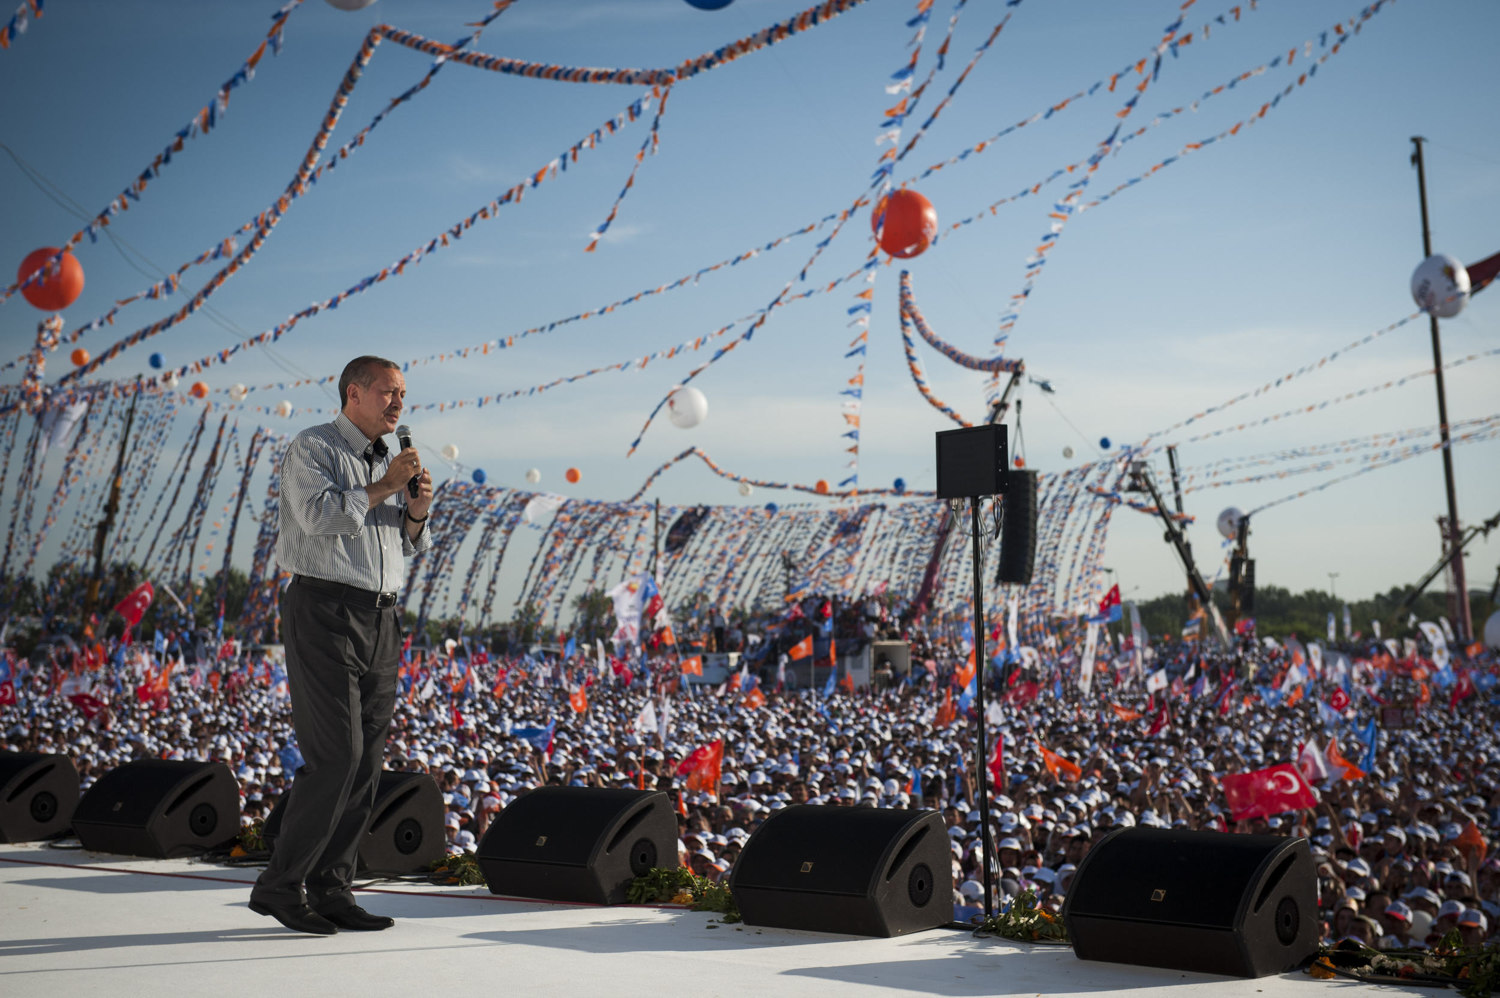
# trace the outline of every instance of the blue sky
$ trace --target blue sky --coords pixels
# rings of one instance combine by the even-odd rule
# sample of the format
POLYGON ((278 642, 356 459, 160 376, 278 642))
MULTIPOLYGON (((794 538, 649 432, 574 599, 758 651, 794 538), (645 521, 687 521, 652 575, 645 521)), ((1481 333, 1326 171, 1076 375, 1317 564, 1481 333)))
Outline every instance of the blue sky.
MULTIPOLYGON (((1387 3, 1306 82, 1240 134, 1196 151, 1068 222, 1005 348, 1058 392, 1023 391, 1021 434, 1029 466, 1048 471, 1104 456, 1096 442, 1133 443, 1386 327, 1413 311, 1407 280, 1422 254, 1410 136, 1425 135, 1434 249, 1471 264, 1500 250, 1500 131, 1494 99, 1500 7, 1489 0, 1387 3)), ((891 73, 910 58, 910 0, 870 0, 826 25, 674 87, 661 123, 659 152, 646 160, 597 252, 583 250, 619 193, 650 123, 649 114, 408 272, 203 375, 220 407, 232 383, 255 387, 248 404, 298 406, 291 421, 246 410, 238 418, 289 432, 332 412, 331 394, 289 381, 333 374, 356 352, 412 361, 501 338, 672 282, 845 208, 869 185, 891 73)), ((210 300, 214 308, 124 354, 97 376, 134 377, 156 351, 178 365, 228 347, 378 272, 504 192, 642 95, 644 87, 532 81, 451 64, 288 212, 260 253, 210 300)), ((624 499, 661 463, 692 444, 746 477, 808 483, 847 476, 839 393, 854 372, 851 285, 778 309, 760 331, 694 382, 709 397, 709 419, 689 432, 659 420, 632 458, 625 453, 650 410, 708 351, 482 408, 413 412, 410 421, 439 478, 451 473, 436 451, 450 442, 494 483, 520 486, 529 467, 562 494, 624 499)), ((54 0, 0 58, 0 142, 89 214, 105 207, 239 67, 269 28, 276 4, 241 0, 54 0)), ((483 2, 383 0, 354 13, 309 0, 289 18, 282 53, 265 58, 212 133, 193 139, 110 230, 136 257, 104 241, 80 247, 88 287, 66 316, 73 329, 213 244, 270 204, 293 174, 365 34, 378 22, 451 43, 490 8, 483 2)), ((1150 54, 1178 3, 1027 0, 897 173, 902 182, 1150 54)), ((1298 57, 1153 127, 1100 165, 1085 202, 1251 115, 1327 51, 1321 34, 1361 13, 1358 2, 1267 0, 1217 24, 1233 4, 1198 1, 1183 16, 1195 40, 1167 59, 1126 124, 1127 132, 1294 48, 1298 57)), ((476 399, 635 358, 714 331, 765 306, 802 267, 827 228, 681 288, 489 354, 416 366, 407 374, 412 403, 476 399)), ((1362 597, 1417 578, 1436 558, 1444 498, 1439 457, 1434 452, 1258 514, 1252 541, 1260 582, 1362 597)), ((1201 441, 1188 438, 1322 402, 1431 367, 1427 323, 1420 320, 1193 427, 1168 433, 1189 470, 1232 458, 1269 456, 1235 477, 1285 473, 1289 449, 1435 425, 1432 378, 1201 441)), ((799 0, 741 0, 710 14, 679 0, 520 0, 478 40, 479 52, 577 66, 670 66, 793 15, 799 0)), ((950 234, 909 265, 925 318, 960 350, 987 355, 1062 183, 950 234)), ((1132 75, 1112 93, 1096 93, 913 185, 935 203, 943 229, 1091 154, 1113 127, 1132 75)), ((952 425, 920 399, 905 369, 895 308, 899 266, 880 266, 875 282, 862 416, 860 485, 933 487, 932 434, 952 425)), ((11 194, 0 243, 10 264, 80 228, 79 220, 0 154, 0 175, 11 194)), ((1179 570, 1154 521, 1126 511, 1115 518, 1107 557, 1126 593, 1144 597, 1179 588, 1179 570)), ((1189 493, 1193 537, 1211 575, 1220 554, 1213 518, 1228 504, 1249 510, 1350 471, 1344 467, 1189 493)), ((427 71, 431 58, 385 41, 358 84, 329 146, 338 147, 427 71)), ((1460 512, 1468 523, 1494 515, 1500 502, 1500 444, 1490 440, 1455 450, 1460 512)), ((908 138, 1008 9, 996 0, 964 4, 947 61, 904 133, 908 138)), ((1442 327, 1445 360, 1494 350, 1499 293, 1486 293, 1442 327)), ((1496 357, 1448 372, 1453 421, 1494 415, 1496 357)), ((982 414, 981 378, 918 346, 933 392, 972 419, 982 414)), ((741 503, 733 484, 683 464, 652 489, 666 503, 741 503)), ((863 211, 822 254, 807 283, 819 287, 860 267, 870 243, 863 211)), ((16 298, 0 307, 0 339, 10 360, 30 344, 38 314, 16 298)), ((94 352, 167 313, 169 305, 144 301, 81 342, 94 352)), ((1470 586, 1494 582, 1500 537, 1470 547, 1470 586)), ((955 4, 936 0, 916 79, 926 76, 955 4)), ((183 282, 196 290, 213 272, 199 266, 183 282)), ((801 501, 761 490, 748 501, 801 501)))

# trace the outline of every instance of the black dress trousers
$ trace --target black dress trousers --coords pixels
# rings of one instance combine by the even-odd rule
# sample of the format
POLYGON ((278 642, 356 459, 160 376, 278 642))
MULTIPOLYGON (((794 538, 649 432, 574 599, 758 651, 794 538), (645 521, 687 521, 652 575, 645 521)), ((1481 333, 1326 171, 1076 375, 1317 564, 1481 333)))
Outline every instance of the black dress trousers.
POLYGON ((282 626, 294 726, 304 763, 296 772, 271 860, 252 889, 252 900, 282 904, 305 902, 316 910, 334 910, 354 902, 351 892, 360 840, 374 805, 397 688, 401 634, 398 607, 379 609, 360 600, 341 597, 300 578, 288 585, 281 597, 282 626))

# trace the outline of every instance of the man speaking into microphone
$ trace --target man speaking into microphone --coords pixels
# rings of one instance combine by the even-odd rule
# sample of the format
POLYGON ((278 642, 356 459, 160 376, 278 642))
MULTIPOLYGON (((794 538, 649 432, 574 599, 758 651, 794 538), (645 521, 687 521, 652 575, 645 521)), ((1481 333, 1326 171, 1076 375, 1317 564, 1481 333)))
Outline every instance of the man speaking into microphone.
POLYGON ((249 908, 297 931, 317 934, 390 928, 394 920, 364 911, 351 893, 360 839, 374 805, 395 698, 402 637, 398 591, 405 576, 405 558, 431 546, 427 523, 433 499, 432 481, 403 426, 399 453, 391 453, 382 436, 397 430, 407 390, 396 363, 367 355, 349 362, 339 380, 341 411, 333 422, 304 429, 290 443, 282 464, 276 557, 281 569, 294 574, 281 596, 281 624, 295 732, 305 764, 297 769, 271 859, 252 889, 249 908))

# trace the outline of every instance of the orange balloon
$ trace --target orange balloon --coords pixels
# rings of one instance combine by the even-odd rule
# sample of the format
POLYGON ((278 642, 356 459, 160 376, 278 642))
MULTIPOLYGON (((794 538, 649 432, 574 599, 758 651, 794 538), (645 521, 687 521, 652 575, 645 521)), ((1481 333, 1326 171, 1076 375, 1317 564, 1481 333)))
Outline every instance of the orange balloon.
POLYGON ((579 482, 581 478, 581 472, 575 467, 573 468, 568 468, 565 473, 565 478, 568 483, 575 484, 579 482))
POLYGON ((894 257, 904 259, 914 257, 925 251, 937 236, 938 220, 935 209, 929 200, 919 193, 911 190, 900 189, 881 199, 872 213, 871 223, 881 249, 894 257))
MULTIPOLYGON (((23 295, 30 304, 45 311, 59 311, 68 307, 78 298, 84 288, 84 274, 82 266, 71 253, 65 250, 54 273, 23 289, 23 295)), ((44 268, 48 260, 58 253, 58 247, 44 247, 33 252, 24 259, 17 273, 17 282, 24 281, 37 271, 44 268)))
POLYGON ((1013 463, 1016 468, 1025 468, 1025 463, 1024 458, 1017 456, 1019 457, 1014 458, 1013 463))
POLYGON ((829 483, 825 480, 820 479, 815 484, 815 490, 817 494, 824 495, 828 494, 829 490, 829 483))
POLYGON ((81 367, 87 365, 91 359, 89 353, 85 348, 76 348, 71 352, 70 359, 75 366, 81 367))
POLYGON ((190 393, 193 397, 201 399, 206 398, 209 388, 206 383, 199 381, 194 383, 190 388, 190 393))

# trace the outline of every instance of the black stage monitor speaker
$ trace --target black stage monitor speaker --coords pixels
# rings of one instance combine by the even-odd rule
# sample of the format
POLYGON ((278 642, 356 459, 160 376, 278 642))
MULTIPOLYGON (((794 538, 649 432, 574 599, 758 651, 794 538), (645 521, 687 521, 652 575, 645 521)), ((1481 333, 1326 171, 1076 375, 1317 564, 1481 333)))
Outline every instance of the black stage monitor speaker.
POLYGON ((936 432, 937 496, 944 499, 958 499, 998 495, 1006 492, 1008 459, 1005 427, 999 423, 936 432))
POLYGON ((1315 868, 1306 839, 1134 827, 1113 832, 1092 848, 1080 865, 1063 907, 1064 920, 1078 958, 1257 978, 1291 969, 1315 952, 1319 937, 1315 868))
POLYGON ((746 924, 886 937, 937 927, 952 919, 951 846, 939 812, 794 804, 773 813, 747 841, 730 877, 731 890, 746 924))
POLYGON ((73 818, 73 828, 84 848, 96 852, 163 858, 187 856, 228 845, 236 839, 240 830, 239 787, 232 773, 224 763, 162 760, 135 760, 107 772, 82 795, 73 818))
POLYGON ((603 904, 622 903, 630 881, 654 868, 678 866, 676 815, 668 795, 659 791, 546 786, 522 794, 496 816, 477 849, 476 858, 491 892, 550 900, 603 904))
POLYGON ((1003 517, 997 583, 1029 585, 1032 577, 1036 545, 1037 503, 1037 472, 1030 470, 1010 472, 1008 487, 1003 499, 1003 517))
MULTIPOLYGON (((424 773, 383 771, 380 776, 376 800, 357 854, 357 866, 362 874, 401 875, 426 871, 433 861, 443 858, 447 853, 442 795, 432 777, 424 773)), ((263 834, 268 848, 273 850, 290 792, 281 796, 266 819, 263 834)))
POLYGON ((70 758, 57 755, 0 751, 0 843, 35 841, 48 838, 68 828, 79 800, 79 775, 70 758))

